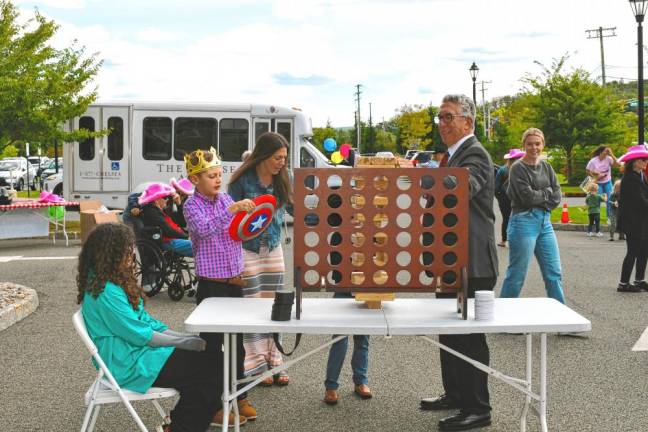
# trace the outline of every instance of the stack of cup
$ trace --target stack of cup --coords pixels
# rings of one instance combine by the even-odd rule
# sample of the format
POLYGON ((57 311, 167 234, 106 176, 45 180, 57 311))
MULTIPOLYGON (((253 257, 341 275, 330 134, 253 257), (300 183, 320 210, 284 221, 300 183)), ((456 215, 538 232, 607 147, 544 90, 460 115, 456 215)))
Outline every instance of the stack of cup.
POLYGON ((488 321, 494 319, 494 292, 487 290, 480 291, 475 291, 475 319, 479 321, 488 321))

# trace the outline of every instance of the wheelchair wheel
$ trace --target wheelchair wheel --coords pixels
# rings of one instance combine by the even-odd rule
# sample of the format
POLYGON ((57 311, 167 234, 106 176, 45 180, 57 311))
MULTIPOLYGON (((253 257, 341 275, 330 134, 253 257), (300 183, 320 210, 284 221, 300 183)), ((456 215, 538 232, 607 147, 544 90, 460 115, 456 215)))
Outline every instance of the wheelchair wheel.
POLYGON ((150 241, 141 239, 136 241, 135 255, 136 267, 136 276, 146 295, 151 297, 157 294, 163 286, 165 281, 165 263, 164 258, 158 246, 150 241))

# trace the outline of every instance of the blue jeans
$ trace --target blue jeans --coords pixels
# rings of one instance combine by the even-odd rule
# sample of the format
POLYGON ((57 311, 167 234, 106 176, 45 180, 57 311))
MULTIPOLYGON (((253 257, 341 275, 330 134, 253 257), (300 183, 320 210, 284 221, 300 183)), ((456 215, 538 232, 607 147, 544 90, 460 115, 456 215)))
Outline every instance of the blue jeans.
POLYGON ((548 296, 561 302, 565 303, 562 285, 561 264, 557 240, 550 221, 550 212, 537 208, 513 214, 510 219, 507 233, 509 242, 509 264, 500 294, 501 298, 518 298, 526 277, 530 261, 534 253, 540 267, 548 296))
MULTIPOLYGON (((353 381, 355 385, 368 384, 368 376, 369 336, 363 335, 353 335, 354 345, 351 363, 353 374, 353 381)), ((327 363, 325 386, 326 390, 337 390, 339 386, 338 380, 345 358, 348 347, 348 337, 345 337, 331 346, 327 363)), ((351 298, 351 293, 335 293, 333 298, 351 298)))
POLYGON ((184 239, 174 239, 167 242, 163 243, 162 247, 166 250, 172 250, 181 255, 187 257, 193 257, 192 244, 190 240, 184 239))
POLYGON ((604 183, 598 183, 599 188, 598 193, 602 195, 602 194, 606 194, 607 197, 606 206, 608 222, 609 225, 610 210, 611 204, 609 199, 613 188, 612 181, 610 180, 608 181, 604 183))

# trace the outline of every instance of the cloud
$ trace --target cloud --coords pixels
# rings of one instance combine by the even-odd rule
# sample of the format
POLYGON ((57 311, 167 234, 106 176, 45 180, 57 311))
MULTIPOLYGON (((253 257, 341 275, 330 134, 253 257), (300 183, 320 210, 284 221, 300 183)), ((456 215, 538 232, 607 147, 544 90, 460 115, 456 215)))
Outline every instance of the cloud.
POLYGON ((539 31, 533 31, 531 32, 524 32, 512 33, 508 34, 508 37, 515 38, 540 38, 556 36, 558 34, 554 33, 539 31))
POLYGON ((468 47, 470 48, 465 48, 460 51, 463 53, 470 54, 491 55, 495 55, 503 53, 501 52, 503 51, 494 50, 490 50, 486 48, 482 47, 468 47))
POLYGON ((421 94, 430 94, 432 93, 432 89, 428 87, 419 87, 418 89, 418 93, 421 94))
POLYGON ((176 32, 172 32, 164 31, 151 27, 142 30, 136 33, 136 39, 143 42, 158 43, 164 43, 176 41, 180 39, 181 35, 176 32))
POLYGON ((333 81, 332 79, 324 76, 313 75, 306 77, 297 77, 286 72, 281 72, 283 73, 274 74, 273 77, 278 84, 283 85, 296 85, 317 86, 327 84, 333 81))
POLYGON ((39 7, 44 6, 57 9, 82 9, 86 7, 86 0, 41 0, 37 2, 26 0, 14 0, 15 4, 26 6, 37 6, 39 7))

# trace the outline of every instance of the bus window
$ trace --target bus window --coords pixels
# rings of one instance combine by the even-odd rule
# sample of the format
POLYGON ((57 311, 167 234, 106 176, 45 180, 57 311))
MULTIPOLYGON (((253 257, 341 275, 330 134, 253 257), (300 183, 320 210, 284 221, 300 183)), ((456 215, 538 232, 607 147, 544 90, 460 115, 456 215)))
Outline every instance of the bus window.
POLYGON ((108 157, 110 160, 117 161, 122 160, 123 156, 123 144, 124 140, 123 133, 123 119, 120 117, 110 117, 108 120, 108 127, 111 131, 107 138, 108 144, 108 157))
POLYGON ((278 133, 284 136, 290 145, 292 145, 291 136, 292 130, 292 126, 290 122, 285 122, 277 121, 276 129, 277 133, 278 133))
POLYGON ((220 145, 219 152, 223 161, 236 162, 240 162, 242 153, 248 149, 249 131, 249 122, 245 119, 222 119, 220 122, 220 145))
POLYGON ((305 168, 314 168, 315 166, 315 159, 306 149, 302 148, 300 150, 300 167, 305 168))
POLYGON ((211 147, 217 148, 217 121, 212 118, 176 118, 174 122, 174 158, 179 161, 184 160, 184 155, 198 149, 203 149, 207 150, 211 147))
POLYGON ((146 117, 143 121, 143 158, 146 160, 168 160, 171 158, 172 138, 172 122, 170 118, 164 117, 146 117))
MULTIPOLYGON (((88 138, 84 140, 79 142, 79 156, 81 160, 88 161, 93 160, 95 155, 95 138, 88 138)), ((95 129, 95 121, 93 117, 84 116, 79 119, 79 129, 85 129, 94 133, 95 129)))
POLYGON ((268 122, 262 121, 256 121, 255 124, 255 129, 254 142, 255 144, 260 135, 270 130, 270 125, 268 122))

